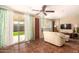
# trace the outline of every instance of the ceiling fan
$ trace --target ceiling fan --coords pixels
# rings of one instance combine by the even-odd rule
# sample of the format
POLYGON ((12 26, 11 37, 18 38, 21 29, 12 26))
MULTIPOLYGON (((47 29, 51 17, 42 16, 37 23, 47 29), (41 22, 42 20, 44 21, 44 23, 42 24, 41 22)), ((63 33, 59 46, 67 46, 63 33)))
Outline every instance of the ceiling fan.
POLYGON ((41 10, 39 10, 31 9, 34 11, 38 11, 40 12, 35 15, 39 15, 42 11, 43 14, 47 16, 47 12, 52 13, 56 12, 53 10, 46 10, 47 6, 48 5, 43 5, 41 10))

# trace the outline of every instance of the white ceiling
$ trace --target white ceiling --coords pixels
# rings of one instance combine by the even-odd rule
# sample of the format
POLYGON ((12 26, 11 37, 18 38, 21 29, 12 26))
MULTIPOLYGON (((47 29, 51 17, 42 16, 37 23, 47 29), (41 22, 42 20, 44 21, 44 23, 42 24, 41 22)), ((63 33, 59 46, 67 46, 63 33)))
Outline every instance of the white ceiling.
MULTIPOLYGON (((79 14, 78 10, 79 12, 79 5, 48 5, 46 9, 47 10, 54 10, 56 12, 52 13, 47 13, 47 16, 44 17, 49 18, 51 18, 52 19, 64 17, 71 16, 78 16, 79 14)), ((8 6, 16 10, 23 12, 27 12, 33 14, 37 14, 39 12, 33 11, 32 10, 32 9, 41 10, 42 5, 37 6, 39 5, 35 6, 31 5, 31 6, 20 5, 18 6, 14 5, 16 6, 8 6)))
POLYGON ((22 12, 26 12, 24 13, 29 12, 31 11, 31 8, 28 6, 24 5, 9 5, 7 6, 17 11, 22 12))
POLYGON ((79 6, 77 5, 52 5, 54 6, 51 5, 47 7, 46 10, 54 10, 56 12, 54 13, 48 14, 48 16, 46 17, 53 18, 57 18, 70 16, 74 16, 79 15, 79 11, 78 13, 79 9, 79 6))

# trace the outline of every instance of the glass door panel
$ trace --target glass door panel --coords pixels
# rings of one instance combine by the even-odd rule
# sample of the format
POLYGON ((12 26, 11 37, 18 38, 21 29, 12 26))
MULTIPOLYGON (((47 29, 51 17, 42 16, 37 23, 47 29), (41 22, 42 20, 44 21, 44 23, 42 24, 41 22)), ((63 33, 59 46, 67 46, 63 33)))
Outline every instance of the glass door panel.
POLYGON ((24 17, 23 19, 24 15, 15 13, 14 15, 13 26, 13 44, 18 43, 18 44, 16 47, 15 45, 16 49, 14 50, 18 50, 15 52, 19 52, 21 50, 19 49, 23 46, 19 46, 21 45, 19 43, 25 41, 25 35, 24 31, 25 33, 24 26, 24 17))

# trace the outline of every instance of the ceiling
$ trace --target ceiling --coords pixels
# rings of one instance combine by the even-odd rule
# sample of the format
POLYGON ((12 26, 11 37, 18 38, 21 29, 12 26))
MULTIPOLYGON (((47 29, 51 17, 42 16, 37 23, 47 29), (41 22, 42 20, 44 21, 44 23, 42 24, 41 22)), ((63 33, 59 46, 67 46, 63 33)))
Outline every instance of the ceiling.
POLYGON ((46 17, 53 18, 58 18, 70 16, 78 16, 79 14, 78 10, 79 12, 79 6, 77 5, 52 5, 54 6, 51 5, 47 7, 46 10, 54 10, 56 12, 54 13, 48 14, 48 16, 46 17))
POLYGON ((25 12, 25 13, 30 11, 30 7, 25 5, 9 5, 7 6, 17 11, 21 12, 25 12))
MULTIPOLYGON (((71 16, 78 16, 79 14, 78 10, 79 12, 79 5, 47 5, 46 11, 47 10, 54 10, 56 12, 52 13, 47 13, 47 16, 44 17, 48 18, 53 19, 64 17, 71 16)), ((42 5, 37 6, 39 5, 35 6, 30 5, 32 6, 24 6, 26 5, 22 6, 24 5, 18 6, 14 5, 16 6, 8 6, 19 11, 23 12, 27 12, 34 15, 38 13, 38 11, 34 11, 31 9, 41 10, 42 5)))
POLYGON ((48 18, 53 19, 65 17, 72 16, 79 16, 79 11, 78 13, 79 9, 79 5, 47 5, 46 11, 47 10, 54 10, 56 12, 52 13, 47 13, 47 16, 44 17, 48 18))

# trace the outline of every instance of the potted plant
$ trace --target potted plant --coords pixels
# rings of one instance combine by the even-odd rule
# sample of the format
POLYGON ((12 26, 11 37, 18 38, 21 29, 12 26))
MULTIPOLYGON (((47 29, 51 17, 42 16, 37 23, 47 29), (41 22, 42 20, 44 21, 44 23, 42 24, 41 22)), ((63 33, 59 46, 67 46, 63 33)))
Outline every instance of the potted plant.
POLYGON ((77 27, 77 33, 79 33, 79 27, 77 27))

